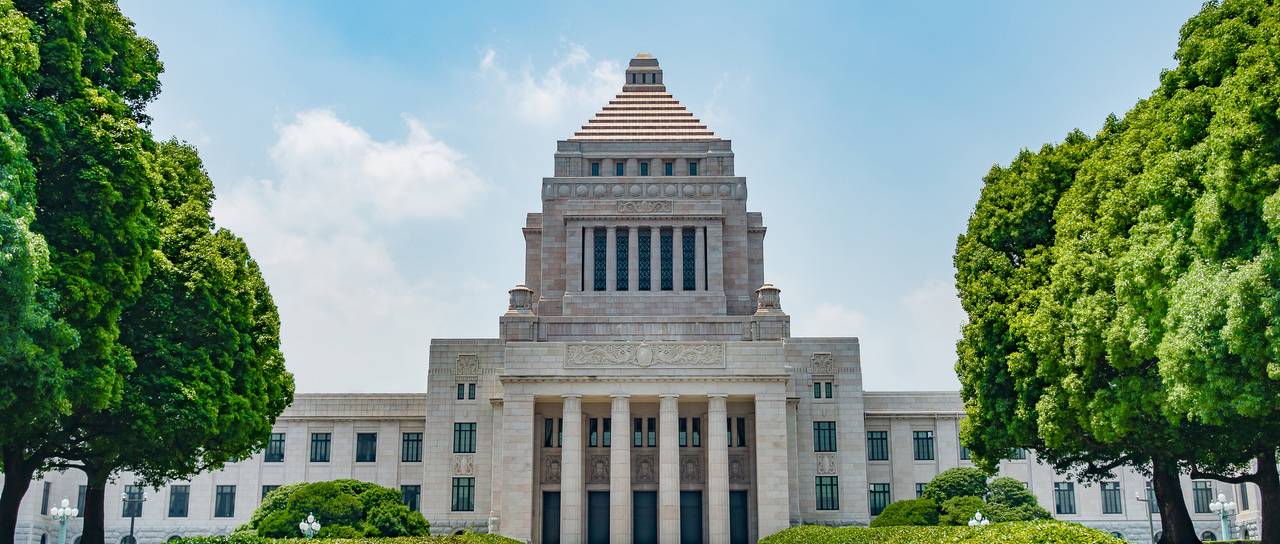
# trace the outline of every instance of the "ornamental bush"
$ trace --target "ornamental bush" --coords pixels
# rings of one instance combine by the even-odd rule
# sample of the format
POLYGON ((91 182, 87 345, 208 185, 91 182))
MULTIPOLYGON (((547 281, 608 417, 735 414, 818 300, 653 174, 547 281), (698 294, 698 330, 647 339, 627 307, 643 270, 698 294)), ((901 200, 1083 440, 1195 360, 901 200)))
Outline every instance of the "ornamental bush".
POLYGON ((934 544, 944 542, 950 544, 1124 544, 1123 540, 1111 536, 1104 532, 1073 523, 1049 520, 1045 521, 997 523, 984 527, 951 526, 915 527, 905 526, 868 528, 856 527, 796 526, 759 540, 760 544, 934 544))
POLYGON ((1037 500, 1021 481, 1007 477, 995 478, 989 485, 986 499, 987 507, 982 512, 994 522, 1013 521, 1031 521, 1045 519, 1051 519, 1051 514, 1039 505, 1037 500))
POLYGON ((988 489, 986 473, 976 468, 955 468, 944 471, 933 478, 926 486, 921 497, 931 499, 938 504, 943 504, 949 499, 956 497, 984 497, 988 489))
POLYGON ((869 523, 871 527, 907 526, 923 526, 938 525, 939 509, 937 503, 930 499, 922 499, 904 500, 895 502, 889 505, 869 523))
MULTIPOLYGON (((945 501, 942 505, 939 520, 939 525, 956 525, 960 526, 967 525, 968 521, 978 512, 984 512, 988 510, 986 502, 979 497, 973 496, 954 497, 945 501)), ((984 513, 984 517, 989 515, 984 513)))
POLYGON ((402 504, 401 493, 375 484, 354 480, 335 480, 323 482, 292 484, 275 489, 267 495, 242 530, 248 530, 261 537, 289 538, 301 536, 297 523, 313 514, 322 527, 318 537, 325 538, 357 539, 364 537, 384 537, 428 535, 429 525, 420 512, 412 511, 402 504))
MULTIPOLYGON (((326 544, 520 544, 517 540, 495 535, 467 533, 462 535, 446 536, 371 537, 364 537, 348 539, 338 539, 327 541, 326 544)), ((170 544, 309 544, 307 540, 299 538, 285 538, 281 539, 239 534, 228 536, 196 537, 180 539, 170 544)))

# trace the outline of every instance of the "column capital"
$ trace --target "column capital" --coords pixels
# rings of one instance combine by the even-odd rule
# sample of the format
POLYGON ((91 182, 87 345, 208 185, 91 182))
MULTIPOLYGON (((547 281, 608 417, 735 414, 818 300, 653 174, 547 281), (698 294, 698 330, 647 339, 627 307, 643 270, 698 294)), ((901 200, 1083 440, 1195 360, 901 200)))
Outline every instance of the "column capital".
POLYGON ((631 395, 627 394, 611 394, 610 397, 614 399, 630 399, 631 395))
POLYGON ((571 399, 581 399, 582 395, 574 393, 569 393, 571 394, 563 394, 562 393, 561 398, 566 400, 571 399))
POLYGON ((727 399, 729 395, 726 393, 708 393, 707 396, 709 398, 723 398, 727 399))
POLYGON ((678 399, 680 396, 679 394, 670 393, 668 394, 660 394, 657 396, 661 399, 665 399, 670 398, 678 399))

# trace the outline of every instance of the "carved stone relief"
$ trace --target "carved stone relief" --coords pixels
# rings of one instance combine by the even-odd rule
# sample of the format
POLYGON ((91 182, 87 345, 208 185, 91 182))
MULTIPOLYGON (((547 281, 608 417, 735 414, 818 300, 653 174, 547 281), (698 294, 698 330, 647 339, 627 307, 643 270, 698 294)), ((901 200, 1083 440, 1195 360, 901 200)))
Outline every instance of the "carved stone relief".
POLYGON ((746 454, 730 454, 729 459, 729 481, 732 483, 750 483, 750 472, 746 454))
POLYGON ((835 374, 835 359, 833 353, 813 353, 811 361, 811 373, 815 375, 828 375, 835 374))
POLYGON ((668 214, 673 212, 673 202, 669 200, 637 200, 635 201, 621 201, 617 202, 617 213, 624 213, 649 214, 662 213, 668 214))
POLYGON ((838 472, 836 455, 832 453, 819 453, 816 457, 816 471, 818 475, 836 475, 838 472))
POLYGON ((720 343, 682 342, 618 342, 614 343, 567 343, 564 367, 569 368, 600 368, 623 367, 660 368, 725 368, 725 345, 720 343))
POLYGON ((680 479, 681 483, 691 484, 702 483, 703 479, 702 474, 701 459, 697 454, 691 455, 682 455, 680 458, 680 479))
POLYGON ((479 374, 480 368, 480 364, 478 360, 478 356, 474 354, 460 354, 458 357, 455 370, 455 375, 460 376, 474 376, 479 374))
POLYGON ((454 455, 453 460, 453 474, 456 476, 474 476, 475 472, 474 461, 474 455, 454 455))
POLYGON ((589 459, 588 483, 609 483, 610 479, 610 457, 607 455, 592 455, 589 459))
POLYGON ((543 457, 543 461, 541 469, 541 481, 545 484, 559 484, 561 477, 561 462, 560 457, 557 453, 556 455, 547 455, 543 457))
POLYGON ((634 482, 639 483, 656 483, 657 477, 656 463, 653 455, 638 455, 634 458, 633 465, 634 469, 633 478, 634 482))

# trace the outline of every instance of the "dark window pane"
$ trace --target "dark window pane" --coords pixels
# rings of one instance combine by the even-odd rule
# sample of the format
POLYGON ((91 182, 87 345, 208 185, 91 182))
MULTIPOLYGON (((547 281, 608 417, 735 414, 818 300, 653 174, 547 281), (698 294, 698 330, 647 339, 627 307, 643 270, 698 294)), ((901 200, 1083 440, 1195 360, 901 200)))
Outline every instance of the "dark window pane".
POLYGON ((589 432, 588 441, 588 447, 598 447, 599 430, 598 427, 599 423, 597 418, 589 418, 588 425, 589 432))
POLYGON ((602 431, 603 438, 602 443, 604 447, 611 447, 611 418, 603 418, 603 433, 602 431))
POLYGON ((621 161, 617 161, 614 163, 615 167, 615 176, 623 176, 625 172, 625 163, 621 161))
POLYGON ((887 435, 887 431, 867 431, 867 452, 868 460, 875 461, 887 461, 889 458, 889 452, 887 435))
POLYGON ((593 291, 605 291, 607 287, 606 271, 607 269, 606 255, 607 247, 607 229, 601 227, 593 228, 593 291))
POLYGON ((913 431, 914 460, 934 460, 933 435, 933 431, 913 431))
POLYGON ((1242 482, 1238 484, 1237 498, 1238 496, 1237 502, 1241 511, 1246 511, 1250 509, 1249 502, 1249 497, 1247 483, 1242 482))
POLYGON ((825 382, 824 386, 825 388, 825 395, 827 399, 833 398, 833 382, 825 382))
POLYGON ((880 514, 890 502, 890 484, 886 483, 874 483, 869 485, 869 499, 870 513, 874 516, 880 514))
POLYGON ((418 462, 422 461, 422 447, 423 433, 417 432, 411 433, 402 433, 402 462, 418 462))
POLYGON ((813 396, 816 400, 822 398, 822 386, 821 382, 813 382, 813 396))
POLYGON ((76 517, 83 517, 85 510, 85 502, 87 491, 87 485, 79 485, 78 490, 76 508, 78 511, 76 517))
POLYGON ((552 418, 544 418, 543 441, 543 447, 548 448, 554 447, 554 434, 555 436, 554 421, 552 418))
POLYGON ((267 447, 264 456, 264 462, 282 462, 284 458, 285 433, 271 433, 267 447))
POLYGON ((820 476, 816 478, 816 488, 817 510, 839 510, 839 501, 838 478, 834 476, 820 476))
POLYGON ((232 485, 216 485, 215 502, 215 508, 214 517, 234 517, 235 509, 235 494, 236 486, 232 485))
POLYGON ((696 236, 695 229, 686 227, 682 229, 682 288, 687 291, 691 291, 696 289, 696 260, 695 256, 696 236))
POLYGON ((356 462, 376 462, 376 455, 377 437, 376 433, 357 433, 356 448, 356 462))
POLYGON ((126 485, 124 489, 125 496, 122 501, 122 517, 138 517, 142 516, 142 511, 144 492, 142 485, 126 485))
POLYGON ((837 451, 836 436, 836 429, 834 421, 816 421, 813 423, 814 435, 814 452, 833 452, 837 451))
POLYGON ((474 510, 474 478, 453 478, 452 499, 452 511, 456 511, 461 512, 474 510))
POLYGON ((637 238, 638 290, 643 291, 649 291, 651 287, 651 228, 637 228, 637 238))
POLYGON ((477 384, 473 383, 468 384, 468 398, 471 400, 475 400, 476 396, 476 392, 477 384))
POLYGON ((600 162, 592 162, 590 165, 590 176, 600 176, 600 162))
POLYGON ((454 423, 454 434, 453 453, 475 453, 476 427, 476 423, 454 423))
POLYGON ((746 447, 746 434, 745 417, 738 417, 736 420, 737 444, 738 447, 746 447))
POLYGON ((657 424, 655 418, 647 418, 647 439, 648 447, 657 447, 657 424))
POLYGON ((660 238, 659 242, 660 250, 660 260, 661 290, 665 291, 669 291, 673 290, 673 230, 670 228, 662 228, 659 230, 660 238))
POLYGON ((1119 482, 1102 482, 1101 487, 1103 510, 1103 514, 1123 514, 1123 509, 1122 496, 1119 482))
POLYGON ((664 176, 673 176, 674 163, 671 161, 664 161, 664 176))
POLYGON ((1207 481, 1193 481, 1193 494, 1195 513, 1207 513, 1211 511, 1209 505, 1213 500, 1211 483, 1207 481))
POLYGON ((701 418, 696 417, 692 419, 692 447, 701 447, 701 418))
POLYGON ((168 512, 168 517, 175 518, 188 517, 189 493, 189 485, 171 485, 170 490, 168 512))
POLYGON ((465 400, 465 384, 457 383, 456 400, 465 400))
POLYGON ((1055 504, 1055 510, 1058 515, 1069 515, 1076 514, 1076 510, 1074 492, 1074 484, 1071 482, 1054 482, 1055 504))
POLYGON ((272 491, 280 487, 279 485, 261 485, 261 499, 265 499, 268 494, 272 491))
POLYGON ((639 171, 641 176, 649 176, 649 161, 645 160, 639 163, 639 171))
POLYGON ((627 291, 629 287, 629 229, 625 227, 617 227, 615 230, 616 283, 615 289, 618 291, 627 291))
POLYGON ((684 418, 678 418, 678 447, 687 447, 688 445, 687 420, 684 418))
POLYGON ((698 176, 698 163, 695 159, 688 162, 688 176, 698 176))
POLYGON ((633 418, 633 447, 643 447, 643 422, 642 418, 633 418))
POLYGON ((402 485, 401 487, 403 504, 412 511, 418 511, 420 503, 421 489, 421 485, 402 485))
POLYGON ((921 498, 927 485, 926 483, 915 483, 915 494, 916 498, 921 498))

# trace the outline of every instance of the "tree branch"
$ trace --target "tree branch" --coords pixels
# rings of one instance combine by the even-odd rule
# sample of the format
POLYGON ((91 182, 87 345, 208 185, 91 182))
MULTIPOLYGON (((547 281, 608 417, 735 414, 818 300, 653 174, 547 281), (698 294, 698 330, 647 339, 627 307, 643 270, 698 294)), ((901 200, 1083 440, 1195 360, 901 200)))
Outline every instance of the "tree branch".
POLYGON ((1190 474, 1191 479, 1211 479, 1227 483, 1231 483, 1235 484, 1249 482, 1256 482, 1260 479, 1257 473, 1249 473, 1233 476, 1208 472, 1203 472, 1193 465, 1190 474))

